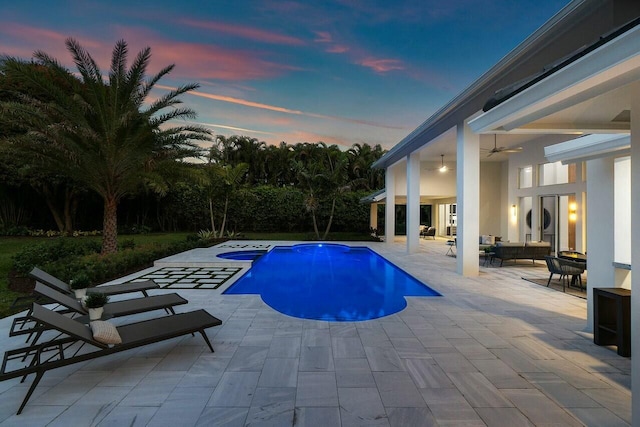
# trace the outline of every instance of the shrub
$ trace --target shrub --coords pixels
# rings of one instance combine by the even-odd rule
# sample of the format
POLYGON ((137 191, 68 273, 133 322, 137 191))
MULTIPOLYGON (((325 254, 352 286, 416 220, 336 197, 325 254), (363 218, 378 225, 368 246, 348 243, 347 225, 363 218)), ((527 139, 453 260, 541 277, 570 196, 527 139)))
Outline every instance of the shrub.
POLYGON ((58 238, 45 242, 27 246, 20 251, 12 258, 13 262, 13 269, 19 274, 25 276, 36 266, 42 268, 48 263, 64 259, 69 257, 78 256, 99 252, 101 248, 100 242, 88 240, 79 240, 63 238, 58 238))
POLYGON ((135 247, 135 241, 132 239, 124 239, 119 242, 119 247, 122 249, 134 249, 135 247))
POLYGON ((98 308, 104 306, 108 302, 109 298, 107 295, 100 293, 93 292, 89 292, 86 297, 84 301, 84 305, 88 308, 98 308))
POLYGON ((85 273, 81 273, 74 276, 74 278, 69 281, 69 285, 72 290, 83 289, 84 289, 88 288, 91 284, 91 282, 89 276, 85 273))
POLYGON ((59 260, 45 264, 43 269, 53 275, 63 280, 68 280, 80 271, 86 272, 92 284, 99 283, 114 279, 152 265, 153 261, 171 255, 191 249, 202 246, 202 242, 185 241, 166 244, 157 244, 139 245, 133 249, 121 250, 114 254, 102 255, 95 253, 65 258, 63 263, 59 260))

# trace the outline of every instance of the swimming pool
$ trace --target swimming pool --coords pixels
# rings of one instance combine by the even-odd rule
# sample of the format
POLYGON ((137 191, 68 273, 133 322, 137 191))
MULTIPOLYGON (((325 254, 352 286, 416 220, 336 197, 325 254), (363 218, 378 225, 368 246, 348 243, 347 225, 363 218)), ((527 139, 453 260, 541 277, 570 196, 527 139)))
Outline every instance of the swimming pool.
POLYGON ((228 252, 216 255, 217 257, 225 259, 237 260, 250 261, 254 261, 267 252, 266 250, 249 250, 247 251, 238 251, 228 252))
POLYGON ((253 267, 223 294, 260 294, 264 302, 279 312, 298 318, 339 321, 352 321, 367 320, 387 316, 406 308, 405 296, 441 296, 438 292, 409 275, 368 248, 333 244, 302 244, 289 247, 276 247, 253 263, 253 267))

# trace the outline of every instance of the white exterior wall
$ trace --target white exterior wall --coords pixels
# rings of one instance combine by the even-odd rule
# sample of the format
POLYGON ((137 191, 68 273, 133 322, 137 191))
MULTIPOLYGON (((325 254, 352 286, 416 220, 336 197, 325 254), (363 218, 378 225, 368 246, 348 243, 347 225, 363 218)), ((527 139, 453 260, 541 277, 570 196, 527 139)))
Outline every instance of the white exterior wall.
POLYGON ((482 235, 502 236, 502 224, 505 218, 504 212, 501 208, 504 204, 502 200, 504 196, 503 189, 502 162, 485 162, 480 164, 480 183, 479 228, 479 233, 482 235))

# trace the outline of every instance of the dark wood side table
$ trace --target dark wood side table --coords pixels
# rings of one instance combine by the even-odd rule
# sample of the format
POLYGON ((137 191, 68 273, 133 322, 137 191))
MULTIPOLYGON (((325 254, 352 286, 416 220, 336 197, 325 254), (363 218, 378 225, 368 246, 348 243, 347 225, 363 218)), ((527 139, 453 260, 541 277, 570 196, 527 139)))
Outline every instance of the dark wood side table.
POLYGON ((616 345, 618 355, 626 357, 631 357, 630 305, 631 290, 621 288, 594 288, 594 343, 598 345, 616 345))

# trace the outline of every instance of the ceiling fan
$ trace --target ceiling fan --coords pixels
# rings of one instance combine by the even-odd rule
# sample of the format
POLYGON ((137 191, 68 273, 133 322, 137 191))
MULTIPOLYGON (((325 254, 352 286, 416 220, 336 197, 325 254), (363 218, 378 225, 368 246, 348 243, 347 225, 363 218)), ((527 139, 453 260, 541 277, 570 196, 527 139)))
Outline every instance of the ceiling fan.
POLYGON ((427 168, 423 170, 432 171, 438 171, 442 173, 452 170, 454 170, 454 168, 449 167, 445 164, 444 163, 444 154, 441 154, 441 164, 440 166, 428 168, 427 168))
POLYGON ((488 151, 488 153, 487 157, 489 157, 493 155, 493 154, 502 153, 515 153, 520 152, 524 149, 521 147, 514 147, 510 148, 506 147, 497 147, 497 134, 494 134, 494 147, 488 151))

